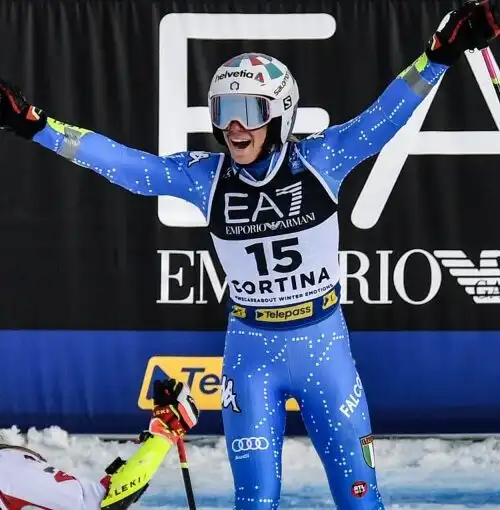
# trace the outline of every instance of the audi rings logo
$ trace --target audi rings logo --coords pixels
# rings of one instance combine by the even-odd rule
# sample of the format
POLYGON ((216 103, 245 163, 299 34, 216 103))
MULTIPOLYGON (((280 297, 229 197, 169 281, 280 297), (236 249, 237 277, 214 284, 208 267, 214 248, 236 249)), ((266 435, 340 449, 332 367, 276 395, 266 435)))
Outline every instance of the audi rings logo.
POLYGON ((237 453, 242 452, 253 450, 265 450, 269 448, 269 441, 264 437, 251 437, 249 438, 241 438, 233 440, 232 444, 232 448, 233 452, 237 453))

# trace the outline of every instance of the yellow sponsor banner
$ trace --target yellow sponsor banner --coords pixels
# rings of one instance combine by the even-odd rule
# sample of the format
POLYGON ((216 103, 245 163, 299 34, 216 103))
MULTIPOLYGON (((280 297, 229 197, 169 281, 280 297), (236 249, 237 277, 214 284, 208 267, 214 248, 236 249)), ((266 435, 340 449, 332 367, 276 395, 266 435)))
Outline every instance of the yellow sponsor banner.
POLYGON ((312 317, 313 313, 313 302, 310 301, 293 306, 277 308, 264 308, 256 310, 256 321, 267 322, 286 322, 295 320, 299 320, 312 317))
MULTIPOLYGON (((221 410, 221 391, 222 357, 201 357, 189 356, 185 357, 173 356, 157 356, 149 359, 146 369, 138 401, 138 405, 141 409, 148 410, 152 409, 152 399, 148 398, 154 379, 160 379, 168 376, 186 383, 190 386, 192 394, 201 410, 221 410)), ((299 411, 298 405, 295 399, 288 399, 286 406, 287 411, 299 411)), ((236 385, 233 391, 238 392, 236 385)))

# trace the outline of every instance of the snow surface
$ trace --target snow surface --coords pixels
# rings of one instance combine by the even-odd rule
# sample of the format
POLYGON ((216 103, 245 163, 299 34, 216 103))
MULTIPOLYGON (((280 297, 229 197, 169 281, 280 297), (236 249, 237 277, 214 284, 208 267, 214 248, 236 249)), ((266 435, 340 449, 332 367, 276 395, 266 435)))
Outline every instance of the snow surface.
MULTIPOLYGON (((375 445, 379 485, 387 507, 392 510, 463 510, 473 508, 500 509, 500 438, 488 438, 483 440, 413 439, 377 439, 375 445)), ((138 446, 131 442, 103 441, 95 437, 71 436, 56 426, 42 431, 31 429, 25 437, 14 427, 0 431, 0 441, 29 447, 37 451, 62 470, 83 476, 100 479, 104 468, 117 456, 128 457, 138 446)), ((334 508, 320 463, 307 438, 286 438, 284 449, 282 508, 301 510, 316 508, 334 508)), ((187 443, 188 459, 198 508, 206 510, 232 509, 232 480, 223 438, 195 438, 187 443)), ((182 479, 176 451, 172 451, 136 508, 150 510, 187 508, 182 479)))

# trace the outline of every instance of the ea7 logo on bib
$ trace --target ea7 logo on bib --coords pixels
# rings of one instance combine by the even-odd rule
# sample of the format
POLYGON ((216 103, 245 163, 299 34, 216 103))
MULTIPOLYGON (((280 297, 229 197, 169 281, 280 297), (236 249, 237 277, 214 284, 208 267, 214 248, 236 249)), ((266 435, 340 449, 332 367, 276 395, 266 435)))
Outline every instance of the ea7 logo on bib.
POLYGON ((307 224, 316 221, 314 212, 301 215, 302 199, 302 185, 300 181, 286 187, 275 190, 273 195, 262 191, 253 194, 230 192, 224 194, 224 213, 227 235, 237 235, 280 230, 307 224))

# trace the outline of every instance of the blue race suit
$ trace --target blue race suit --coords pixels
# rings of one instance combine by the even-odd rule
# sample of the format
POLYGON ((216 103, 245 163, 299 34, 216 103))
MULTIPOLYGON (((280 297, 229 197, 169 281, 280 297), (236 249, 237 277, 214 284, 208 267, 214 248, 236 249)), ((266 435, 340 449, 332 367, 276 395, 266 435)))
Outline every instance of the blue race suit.
POLYGON ((281 483, 281 462, 287 399, 293 396, 299 405, 308 433, 323 464, 337 509, 384 509, 377 485, 369 413, 363 387, 350 352, 349 335, 339 302, 341 289, 339 283, 337 203, 341 184, 348 173, 363 160, 379 152, 406 122, 445 71, 447 66, 432 63, 423 55, 393 80, 373 105, 345 124, 334 126, 300 141, 290 141, 264 159, 241 169, 224 154, 187 152, 161 157, 123 146, 104 136, 48 118, 47 126, 34 137, 35 141, 79 165, 90 169, 131 192, 151 196, 168 195, 183 199, 197 206, 206 217, 216 250, 227 277, 231 303, 225 346, 221 394, 224 425, 228 452, 233 472, 236 509, 278 509, 281 483))

